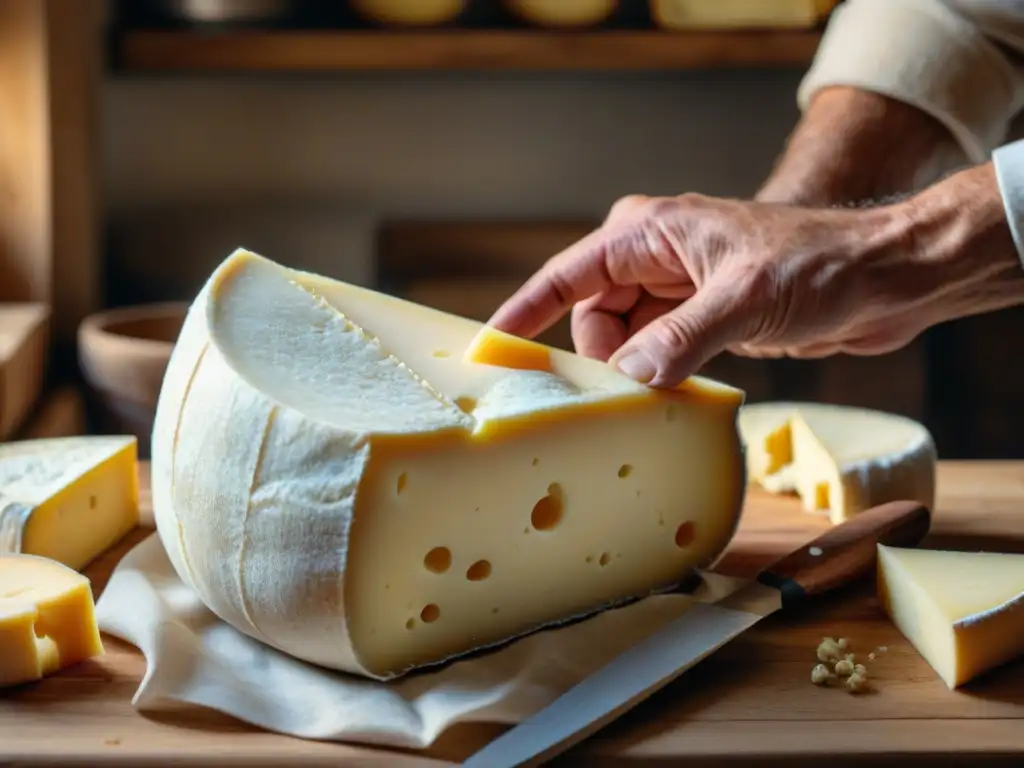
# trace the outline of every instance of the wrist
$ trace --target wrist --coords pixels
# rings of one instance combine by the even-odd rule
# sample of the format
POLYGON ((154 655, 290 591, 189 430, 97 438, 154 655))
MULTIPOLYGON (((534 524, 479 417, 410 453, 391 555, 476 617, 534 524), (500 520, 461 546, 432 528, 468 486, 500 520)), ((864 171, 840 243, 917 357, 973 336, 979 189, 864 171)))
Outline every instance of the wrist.
POLYGON ((768 179, 755 196, 760 201, 816 206, 833 206, 905 193, 927 182, 962 156, 952 136, 939 122, 919 109, 879 94, 848 87, 829 87, 816 95, 788 141, 787 146, 768 179))

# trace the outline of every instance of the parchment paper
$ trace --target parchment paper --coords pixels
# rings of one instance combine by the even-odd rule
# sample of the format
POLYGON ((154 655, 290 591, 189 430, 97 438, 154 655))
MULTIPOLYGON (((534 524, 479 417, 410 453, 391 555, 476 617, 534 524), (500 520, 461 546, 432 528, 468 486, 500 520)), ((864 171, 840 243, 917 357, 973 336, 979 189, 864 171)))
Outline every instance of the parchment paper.
MULTIPOLYGON (((455 723, 471 721, 513 724, 525 719, 636 642, 684 613, 694 598, 678 594, 657 595, 560 628, 541 631, 483 655, 469 657, 440 668, 385 683, 329 671, 292 658, 237 631, 207 610, 193 590, 177 577, 155 533, 131 550, 118 565, 96 607, 100 629, 139 648, 147 661, 147 671, 132 701, 139 710, 155 709, 168 702, 184 702, 217 710, 262 728, 298 737, 411 748, 426 748, 455 723)), ((700 600, 719 599, 735 589, 739 581, 712 576, 702 589, 700 600)))

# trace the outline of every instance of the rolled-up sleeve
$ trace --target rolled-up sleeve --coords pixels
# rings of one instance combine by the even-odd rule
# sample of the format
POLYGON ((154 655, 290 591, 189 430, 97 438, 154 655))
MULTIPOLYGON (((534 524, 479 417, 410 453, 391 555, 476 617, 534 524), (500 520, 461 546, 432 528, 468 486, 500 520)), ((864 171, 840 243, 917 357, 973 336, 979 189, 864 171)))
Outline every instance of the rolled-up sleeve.
POLYGON ((1019 140, 1000 147, 993 152, 992 160, 1004 208, 1012 237, 1017 249, 1018 254, 1024 264, 1024 140, 1019 140))
POLYGON ((1010 122, 1024 104, 1024 72, 979 24, 944 0, 847 0, 834 10, 812 65, 797 91, 799 106, 805 110, 816 92, 829 86, 852 86, 884 95, 915 106, 936 118, 950 130, 971 162, 985 162, 994 148, 1006 140, 1010 122))

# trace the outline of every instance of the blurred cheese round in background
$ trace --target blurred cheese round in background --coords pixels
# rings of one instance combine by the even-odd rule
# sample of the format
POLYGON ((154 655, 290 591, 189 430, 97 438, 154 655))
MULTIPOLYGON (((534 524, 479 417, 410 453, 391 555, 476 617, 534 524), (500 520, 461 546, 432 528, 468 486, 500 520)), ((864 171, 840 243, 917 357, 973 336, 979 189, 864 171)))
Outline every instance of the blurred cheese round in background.
POLYGON ((467 0, 352 0, 351 5, 354 11, 365 18, 384 24, 427 26, 446 23, 458 17, 466 8, 467 0))
POLYGON ((619 0, 505 0, 505 4, 513 14, 530 23, 543 26, 587 26, 599 24, 608 18, 617 8, 619 0))

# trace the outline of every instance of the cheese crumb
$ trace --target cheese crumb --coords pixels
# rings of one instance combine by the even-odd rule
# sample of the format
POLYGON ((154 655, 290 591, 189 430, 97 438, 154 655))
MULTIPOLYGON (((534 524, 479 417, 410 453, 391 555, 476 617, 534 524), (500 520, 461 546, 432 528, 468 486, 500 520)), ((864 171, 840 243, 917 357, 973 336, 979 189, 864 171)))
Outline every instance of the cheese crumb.
POLYGON ((832 662, 838 659, 841 655, 843 648, 834 638, 826 637, 822 641, 817 650, 817 658, 823 662, 832 662))
POLYGON ((857 693, 866 689, 868 683, 866 674, 855 673, 846 678, 845 687, 850 693, 857 693))
POLYGON ((867 674, 867 670, 865 666, 861 664, 856 664, 853 668, 853 674, 864 676, 868 675, 867 674))
POLYGON ((845 677, 851 675, 854 671, 854 665, 847 659, 842 659, 835 663, 835 672, 837 675, 845 677))
POLYGON ((833 675, 825 664, 818 664, 813 668, 811 676, 812 683, 816 685, 826 685, 833 675))

